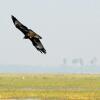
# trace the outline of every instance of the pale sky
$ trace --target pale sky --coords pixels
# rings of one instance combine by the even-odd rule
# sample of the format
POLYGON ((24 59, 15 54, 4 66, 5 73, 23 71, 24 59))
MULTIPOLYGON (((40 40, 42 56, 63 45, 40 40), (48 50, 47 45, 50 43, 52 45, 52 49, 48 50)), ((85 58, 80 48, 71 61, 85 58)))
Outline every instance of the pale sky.
POLYGON ((67 59, 78 58, 80 57, 86 60, 88 60, 94 57, 98 59, 99 65, 100 63, 100 0, 0 0, 0 13, 1 11, 0 18, 0 65, 23 65, 28 66, 26 65, 37 66, 57 66, 62 64, 62 59, 65 58, 67 59), (46 55, 42 54, 38 51, 37 51, 29 40, 25 40, 23 39, 24 35, 17 29, 15 27, 11 19, 11 15, 13 15, 20 21, 29 28, 30 28, 39 34, 43 38, 41 41, 47 51, 46 55))

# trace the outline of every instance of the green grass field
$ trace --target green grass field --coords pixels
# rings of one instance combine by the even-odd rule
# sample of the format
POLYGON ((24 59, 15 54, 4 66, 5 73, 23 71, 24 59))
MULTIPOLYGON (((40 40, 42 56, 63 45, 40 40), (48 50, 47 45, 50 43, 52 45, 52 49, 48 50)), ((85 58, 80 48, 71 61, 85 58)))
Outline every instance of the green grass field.
POLYGON ((100 100, 100 75, 98 74, 0 74, 0 100, 9 100, 7 99, 24 100, 30 98, 30 100, 100 100))

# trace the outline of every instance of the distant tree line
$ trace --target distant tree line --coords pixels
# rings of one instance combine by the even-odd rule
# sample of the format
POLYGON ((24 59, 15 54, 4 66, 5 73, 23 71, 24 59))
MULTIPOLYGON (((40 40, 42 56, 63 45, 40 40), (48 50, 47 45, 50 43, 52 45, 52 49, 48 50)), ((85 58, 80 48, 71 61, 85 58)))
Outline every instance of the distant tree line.
POLYGON ((69 64, 69 60, 66 58, 63 59, 63 65, 77 65, 81 66, 88 65, 97 65, 98 59, 95 57, 94 57, 91 59, 87 62, 85 62, 87 61, 82 58, 75 58, 71 59, 71 62, 69 64))

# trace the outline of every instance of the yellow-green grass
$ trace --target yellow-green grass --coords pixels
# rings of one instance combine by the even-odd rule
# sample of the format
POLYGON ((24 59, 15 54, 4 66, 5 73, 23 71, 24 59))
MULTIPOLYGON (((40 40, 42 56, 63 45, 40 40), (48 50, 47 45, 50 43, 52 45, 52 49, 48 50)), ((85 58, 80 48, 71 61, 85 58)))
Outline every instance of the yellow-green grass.
POLYGON ((40 100, 100 100, 100 74, 2 74, 4 73, 0 74, 0 100, 5 99, 9 99, 16 98, 21 100, 27 98, 32 98, 32 100, 34 100, 34 98, 38 98, 40 100))

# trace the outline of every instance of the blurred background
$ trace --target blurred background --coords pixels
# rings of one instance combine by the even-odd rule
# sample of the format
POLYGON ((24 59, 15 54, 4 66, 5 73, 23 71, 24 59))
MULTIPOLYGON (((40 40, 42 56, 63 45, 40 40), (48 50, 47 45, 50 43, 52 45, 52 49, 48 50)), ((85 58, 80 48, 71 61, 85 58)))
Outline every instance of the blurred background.
POLYGON ((100 71, 100 53, 99 55, 100 47, 100 1, 98 0, 25 0, 8 0, 10 1, 4 0, 0 0, 0 33, 0 72, 39 72, 43 73, 45 72, 50 73, 48 72, 61 73, 99 73, 100 71), (23 39, 24 35, 19 30, 15 28, 11 19, 11 15, 13 15, 21 22, 29 28, 30 28, 39 34, 43 38, 41 41, 47 51, 46 55, 42 54, 35 49, 30 41, 28 40, 23 39))

